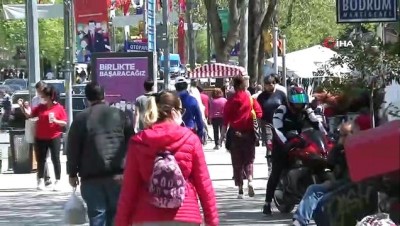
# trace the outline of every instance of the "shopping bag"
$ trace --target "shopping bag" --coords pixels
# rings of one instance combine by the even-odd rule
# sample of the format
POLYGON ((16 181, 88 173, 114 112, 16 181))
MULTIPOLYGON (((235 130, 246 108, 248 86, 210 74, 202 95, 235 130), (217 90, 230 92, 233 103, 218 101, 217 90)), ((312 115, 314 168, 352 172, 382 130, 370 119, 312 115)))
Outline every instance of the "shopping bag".
POLYGON ((36 118, 33 118, 25 120, 25 139, 27 143, 33 143, 35 142, 36 124, 38 119, 36 118))
POLYGON ((65 224, 70 225, 76 225, 85 224, 86 222, 86 208, 85 208, 83 200, 77 196, 75 188, 74 190, 64 207, 64 220, 65 224))

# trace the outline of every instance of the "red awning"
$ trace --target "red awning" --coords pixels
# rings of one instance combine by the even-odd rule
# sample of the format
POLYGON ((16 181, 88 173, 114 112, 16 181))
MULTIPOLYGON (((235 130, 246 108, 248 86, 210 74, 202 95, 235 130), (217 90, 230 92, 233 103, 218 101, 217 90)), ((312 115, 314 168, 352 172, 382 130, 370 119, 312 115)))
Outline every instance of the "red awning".
POLYGON ((246 76, 247 74, 246 69, 242 67, 233 65, 223 64, 219 63, 210 64, 210 65, 206 64, 196 69, 189 73, 189 78, 193 79, 202 78, 225 78, 239 76, 246 76))

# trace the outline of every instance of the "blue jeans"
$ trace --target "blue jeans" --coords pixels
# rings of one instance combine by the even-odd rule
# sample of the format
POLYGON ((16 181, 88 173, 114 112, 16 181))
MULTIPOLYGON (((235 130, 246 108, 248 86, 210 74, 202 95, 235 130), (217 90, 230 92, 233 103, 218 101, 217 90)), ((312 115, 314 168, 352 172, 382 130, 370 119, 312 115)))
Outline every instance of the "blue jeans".
POLYGON ((329 192, 329 187, 324 184, 313 184, 308 187, 295 213, 293 218, 303 225, 307 225, 312 218, 320 200, 329 192))
POLYGON ((89 219, 90 226, 112 226, 114 222, 114 218, 116 211, 120 190, 120 184, 111 178, 100 178, 102 179, 84 180, 81 183, 81 194, 83 198, 87 205, 87 211, 89 219))

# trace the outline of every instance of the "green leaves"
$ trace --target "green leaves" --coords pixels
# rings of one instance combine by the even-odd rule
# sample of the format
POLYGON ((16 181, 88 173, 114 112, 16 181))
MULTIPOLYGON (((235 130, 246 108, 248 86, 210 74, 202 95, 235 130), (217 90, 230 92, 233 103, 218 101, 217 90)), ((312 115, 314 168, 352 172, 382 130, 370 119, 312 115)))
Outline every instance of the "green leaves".
POLYGON ((283 27, 282 31, 286 36, 288 41, 287 44, 288 52, 303 49, 317 44, 321 44, 321 40, 329 36, 334 37, 338 37, 343 30, 344 32, 345 26, 336 23, 336 8, 335 1, 329 0, 311 0, 307 1, 297 0, 281 0, 279 4, 279 26, 283 27))

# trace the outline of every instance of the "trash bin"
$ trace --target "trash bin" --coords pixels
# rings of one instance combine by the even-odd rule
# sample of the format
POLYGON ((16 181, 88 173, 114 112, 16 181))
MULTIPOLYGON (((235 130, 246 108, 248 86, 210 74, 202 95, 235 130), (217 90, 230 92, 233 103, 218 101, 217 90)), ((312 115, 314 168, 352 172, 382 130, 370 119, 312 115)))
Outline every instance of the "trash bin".
POLYGON ((32 169, 32 145, 28 144, 25 139, 25 130, 18 129, 18 130, 9 130, 11 152, 13 164, 13 170, 15 174, 24 174, 31 173, 32 169))

